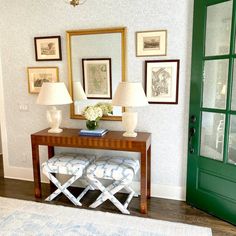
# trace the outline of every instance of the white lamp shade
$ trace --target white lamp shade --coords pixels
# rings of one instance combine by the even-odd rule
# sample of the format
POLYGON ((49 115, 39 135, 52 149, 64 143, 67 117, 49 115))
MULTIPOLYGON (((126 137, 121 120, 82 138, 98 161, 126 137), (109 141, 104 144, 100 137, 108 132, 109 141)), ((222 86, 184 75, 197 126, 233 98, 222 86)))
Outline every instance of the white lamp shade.
POLYGON ((120 82, 115 92, 112 102, 113 105, 118 106, 131 107, 144 106, 148 105, 148 102, 146 97, 142 86, 141 83, 133 82, 120 82))
POLYGON ((80 82, 74 82, 73 85, 73 100, 75 101, 86 100, 87 98, 85 93, 80 82))
POLYGON ((37 99, 37 104, 46 105, 59 105, 68 104, 72 103, 72 100, 64 83, 62 82, 50 83, 52 82, 44 82, 40 90, 40 92, 37 99))

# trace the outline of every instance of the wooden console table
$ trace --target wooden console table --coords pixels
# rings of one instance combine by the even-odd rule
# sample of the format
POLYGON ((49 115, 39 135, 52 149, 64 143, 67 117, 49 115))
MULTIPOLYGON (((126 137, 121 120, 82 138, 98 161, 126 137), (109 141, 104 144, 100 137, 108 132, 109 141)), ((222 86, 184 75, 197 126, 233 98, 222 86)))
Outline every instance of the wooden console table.
POLYGON ((93 149, 101 149, 121 151, 137 152, 141 152, 141 180, 140 182, 141 186, 140 190, 141 194, 140 209, 141 213, 147 213, 147 198, 150 198, 151 186, 150 187, 151 177, 151 134, 144 132, 139 132, 136 138, 130 138, 122 136, 123 132, 117 131, 110 131, 102 137, 79 136, 79 129, 63 129, 63 132, 59 134, 52 134, 48 133, 48 128, 31 135, 32 153, 33 166, 34 180, 34 190, 36 198, 41 198, 41 182, 40 173, 39 150, 39 145, 43 145, 48 146, 48 158, 51 158, 54 154, 54 146, 63 147, 71 147, 93 149))

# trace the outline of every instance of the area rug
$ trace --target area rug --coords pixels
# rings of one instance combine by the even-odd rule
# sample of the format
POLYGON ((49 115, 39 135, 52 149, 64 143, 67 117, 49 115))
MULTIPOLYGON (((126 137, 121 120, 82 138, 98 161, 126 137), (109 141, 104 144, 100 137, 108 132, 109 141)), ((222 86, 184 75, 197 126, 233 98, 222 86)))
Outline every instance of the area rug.
POLYGON ((138 217, 115 214, 77 208, 67 207, 27 201, 5 198, 0 197, 0 235, 3 236, 13 235, 15 236, 22 235, 26 236, 31 235, 38 236, 53 235, 58 236, 63 235, 92 236, 211 236, 212 234, 210 228, 201 227, 179 223, 175 223, 138 217))

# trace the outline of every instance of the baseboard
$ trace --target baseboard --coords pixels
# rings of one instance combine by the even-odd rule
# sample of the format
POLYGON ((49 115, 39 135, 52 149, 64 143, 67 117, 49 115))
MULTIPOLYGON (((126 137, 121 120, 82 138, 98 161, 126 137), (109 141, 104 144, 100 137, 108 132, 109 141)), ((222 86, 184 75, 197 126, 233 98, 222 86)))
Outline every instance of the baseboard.
MULTIPOLYGON (((160 198, 176 200, 185 201, 186 197, 186 191, 185 187, 181 186, 175 186, 156 184, 152 184, 151 189, 151 196, 160 198)), ((27 168, 9 167, 4 169, 4 178, 23 180, 29 181, 33 181, 33 173, 32 169, 27 168)), ((140 191, 140 183, 138 182, 134 182, 132 183, 132 187, 138 194, 140 191)), ((47 178, 43 175, 41 177, 43 183, 48 183, 48 182, 47 178)), ((81 185, 76 185, 79 186, 81 185)))

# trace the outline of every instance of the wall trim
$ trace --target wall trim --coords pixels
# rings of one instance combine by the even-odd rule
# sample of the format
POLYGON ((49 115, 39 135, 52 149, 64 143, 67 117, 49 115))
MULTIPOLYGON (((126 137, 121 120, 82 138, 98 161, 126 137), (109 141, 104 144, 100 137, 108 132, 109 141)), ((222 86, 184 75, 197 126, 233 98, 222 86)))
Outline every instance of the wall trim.
MULTIPOLYGON (((175 186, 156 184, 152 184, 152 191, 151 196, 160 198, 176 200, 185 201, 186 199, 186 190, 184 186, 175 186)), ((12 167, 8 166, 7 167, 5 171, 5 178, 23 180, 29 181, 33 181, 33 170, 29 168, 12 167)), ((136 182, 131 183, 134 190, 138 193, 140 192, 140 183, 136 181, 136 182)), ((49 183, 48 182, 47 178, 43 175, 41 175, 42 182, 47 183, 49 183)), ((76 185, 80 187, 82 186, 80 185, 76 185)))
POLYGON ((4 97, 3 80, 2 70, 1 55, 1 50, 0 53, 0 124, 1 128, 0 130, 2 149, 3 160, 3 164, 4 172, 7 165, 8 167, 8 150, 7 137, 6 120, 5 108, 4 97))

